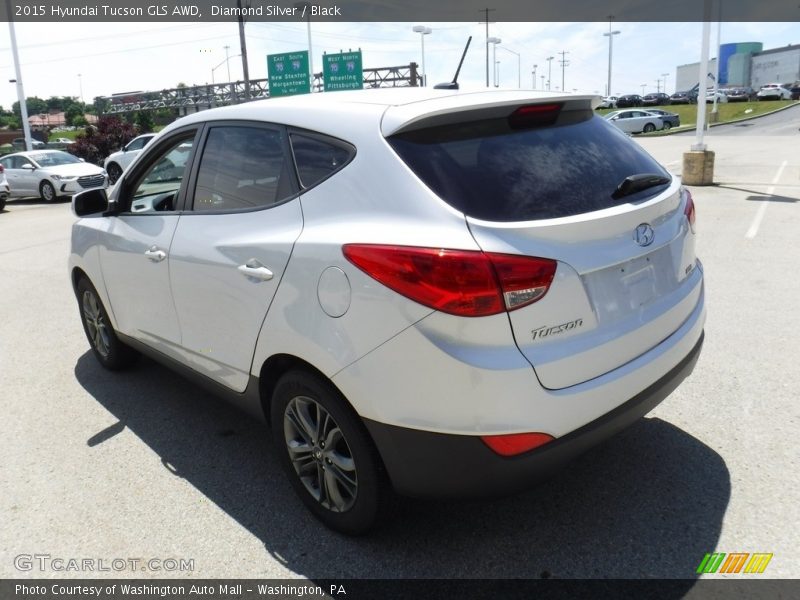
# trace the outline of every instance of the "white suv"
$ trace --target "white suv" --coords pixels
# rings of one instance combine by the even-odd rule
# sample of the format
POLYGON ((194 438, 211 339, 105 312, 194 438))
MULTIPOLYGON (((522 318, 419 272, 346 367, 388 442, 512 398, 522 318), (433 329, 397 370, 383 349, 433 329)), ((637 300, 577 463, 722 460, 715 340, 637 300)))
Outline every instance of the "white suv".
POLYGON ((108 156, 104 161, 104 168, 108 174, 110 184, 114 184, 118 180, 122 173, 142 151, 147 144, 157 135, 153 133, 147 133, 139 136, 133 139, 120 150, 108 156))
POLYGON ((561 464, 637 420, 661 401, 692 371, 702 344, 705 315, 702 268, 695 256, 695 209, 688 191, 626 135, 592 112, 596 97, 527 92, 408 89, 327 93, 261 101, 197 113, 175 122, 158 135, 110 193, 95 191, 75 196, 72 246, 69 267, 87 337, 99 362, 110 370, 126 367, 143 351, 271 423, 276 450, 297 492, 313 513, 331 527, 351 534, 367 530, 377 514, 384 479, 402 494, 442 497, 499 494, 527 488, 561 464))

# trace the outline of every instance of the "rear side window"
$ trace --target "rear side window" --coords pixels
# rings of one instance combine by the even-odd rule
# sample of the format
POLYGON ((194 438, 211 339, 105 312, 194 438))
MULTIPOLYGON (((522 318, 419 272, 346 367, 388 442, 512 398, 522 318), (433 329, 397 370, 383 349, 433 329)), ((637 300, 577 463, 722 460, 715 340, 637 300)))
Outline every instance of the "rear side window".
POLYGON ((276 128, 239 126, 218 126, 210 129, 203 151, 198 173, 193 205, 193 211, 231 211, 267 207, 283 201, 295 193, 284 144, 284 130, 276 128))
POLYGON ((570 216, 646 199, 663 190, 666 186, 654 187, 618 200, 611 196, 627 176, 644 173, 670 176, 659 164, 617 128, 588 111, 563 111, 555 124, 514 130, 506 118, 435 127, 398 134, 388 140, 396 152, 427 186, 450 205, 472 217, 484 220, 504 222, 545 219, 570 216))
POLYGON ((355 149, 350 145, 340 141, 318 135, 308 135, 292 133, 290 138, 298 174, 302 188, 310 188, 326 178, 346 165, 355 153, 355 149))

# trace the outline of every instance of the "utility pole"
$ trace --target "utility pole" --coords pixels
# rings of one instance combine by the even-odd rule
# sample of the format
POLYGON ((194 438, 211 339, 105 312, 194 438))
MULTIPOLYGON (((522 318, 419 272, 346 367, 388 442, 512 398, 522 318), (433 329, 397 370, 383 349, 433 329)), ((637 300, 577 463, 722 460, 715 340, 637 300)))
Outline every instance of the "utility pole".
POLYGON ((552 64, 552 60, 554 59, 553 55, 546 58, 546 59, 548 63, 548 71, 547 86, 547 90, 550 91, 551 89, 551 84, 552 64))
POLYGON ((490 86, 489 75, 489 12, 493 12, 496 10, 488 8, 480 9, 479 12, 483 12, 485 15, 485 21, 480 23, 485 23, 485 45, 486 67, 486 85, 487 89, 490 86))
POLYGON ((237 0, 237 6, 239 9, 239 14, 238 18, 240 42, 243 70, 243 75, 245 87, 245 101, 250 101, 250 87, 248 61, 247 56, 246 41, 244 29, 244 20, 242 14, 242 0, 237 0))
POLYGON ((567 51, 558 52, 562 57, 560 61, 562 68, 562 85, 561 87, 562 91, 565 91, 565 67, 569 65, 569 61, 565 59, 565 55, 570 53, 567 51))
POLYGON ((532 87, 535 91, 536 87, 536 72, 538 65, 539 64, 535 64, 533 65, 532 78, 532 87))
POLYGON ((25 148, 28 152, 32 150, 32 145, 30 127, 28 120, 28 116, 26 100, 23 85, 18 52, 14 23, 11 19, 12 12, 9 0, 6 0, 6 8, 9 19, 8 23, 15 73, 16 79, 9 82, 16 83, 17 95, 20 106, 20 111, 25 141, 25 148))

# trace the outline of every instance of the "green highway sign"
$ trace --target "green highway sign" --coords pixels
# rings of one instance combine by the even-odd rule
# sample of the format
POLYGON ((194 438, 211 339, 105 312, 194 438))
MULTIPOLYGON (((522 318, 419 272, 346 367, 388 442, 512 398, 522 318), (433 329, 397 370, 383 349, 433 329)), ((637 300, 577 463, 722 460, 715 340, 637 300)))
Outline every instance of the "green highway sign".
POLYGON ((363 89, 363 81, 362 54, 360 50, 355 52, 350 52, 335 54, 323 54, 323 75, 324 91, 333 91, 344 90, 363 89))
POLYGON ((310 74, 308 52, 304 51, 267 55, 269 97, 274 97, 310 93, 310 74))

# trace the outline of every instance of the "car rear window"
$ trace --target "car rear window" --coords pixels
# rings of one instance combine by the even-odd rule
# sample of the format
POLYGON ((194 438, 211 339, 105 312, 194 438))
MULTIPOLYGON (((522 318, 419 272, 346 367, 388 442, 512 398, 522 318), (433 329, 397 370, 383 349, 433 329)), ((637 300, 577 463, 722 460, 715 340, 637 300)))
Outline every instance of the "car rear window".
POLYGON ((563 111, 554 124, 523 129, 513 128, 509 119, 503 118, 440 126, 400 133, 387 139, 394 150, 424 183, 447 203, 469 216, 483 220, 506 222, 545 219, 570 216, 643 200, 663 191, 666 186, 655 187, 618 199, 611 197, 615 190, 630 175, 645 173, 670 176, 659 164, 623 133, 590 110, 563 111))

